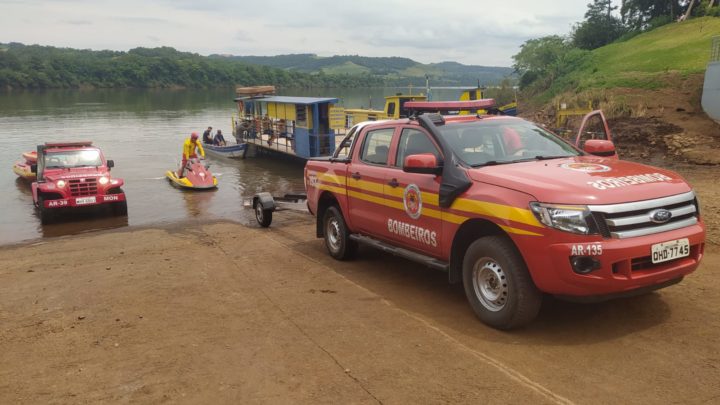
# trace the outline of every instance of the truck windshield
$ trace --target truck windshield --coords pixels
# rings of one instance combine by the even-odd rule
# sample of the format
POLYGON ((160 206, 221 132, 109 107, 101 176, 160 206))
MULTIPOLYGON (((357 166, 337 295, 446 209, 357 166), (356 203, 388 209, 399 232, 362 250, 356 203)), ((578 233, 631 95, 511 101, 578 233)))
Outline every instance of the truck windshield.
POLYGON ((102 166, 102 161, 98 150, 78 150, 74 151, 68 151, 50 152, 45 155, 45 168, 66 168, 90 166, 102 166))
POLYGON ((457 156, 467 165, 475 167, 488 165, 512 163, 531 160, 559 158, 580 155, 581 153, 563 140, 543 129, 527 121, 512 119, 506 120, 479 121, 444 125, 438 128, 457 156))

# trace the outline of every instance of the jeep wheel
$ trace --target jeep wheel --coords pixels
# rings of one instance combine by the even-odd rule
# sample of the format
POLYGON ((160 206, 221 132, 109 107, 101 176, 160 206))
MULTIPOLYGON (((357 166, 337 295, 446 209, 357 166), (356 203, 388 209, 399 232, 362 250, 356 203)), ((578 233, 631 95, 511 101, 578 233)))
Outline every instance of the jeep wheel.
POLYGON ((44 225, 49 224, 53 222, 55 216, 53 210, 48 208, 44 207, 45 197, 41 195, 38 198, 38 207, 41 224, 44 225))
POLYGON ((507 237, 497 236, 487 236, 479 239, 472 243, 466 252, 463 262, 463 283, 467 298, 476 315, 485 323, 499 329, 510 329, 522 326, 530 322, 537 316, 542 300, 542 294, 533 283, 524 261, 513 244, 507 237))
POLYGON ((269 227, 272 221, 273 211, 269 209, 264 209, 259 199, 254 202, 254 208, 255 216, 256 220, 261 227, 269 227))
POLYGON ((125 201, 121 201, 119 202, 113 203, 112 207, 112 211, 115 216, 127 216, 128 214, 127 202, 125 201))
POLYGON ((332 257, 338 260, 346 260, 352 258, 357 248, 357 243, 349 239, 349 232, 340 210, 337 207, 333 206, 327 209, 323 218, 323 231, 325 244, 328 251, 332 257))

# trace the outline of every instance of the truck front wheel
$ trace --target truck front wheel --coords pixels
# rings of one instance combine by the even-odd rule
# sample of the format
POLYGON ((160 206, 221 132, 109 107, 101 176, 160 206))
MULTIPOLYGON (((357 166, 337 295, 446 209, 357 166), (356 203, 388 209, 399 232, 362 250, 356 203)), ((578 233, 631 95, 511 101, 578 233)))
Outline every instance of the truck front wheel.
POLYGON ((476 315, 485 323, 499 329, 510 329, 522 326, 532 321, 539 311, 542 299, 542 294, 533 283, 524 261, 513 244, 507 237, 499 236, 488 236, 479 239, 472 243, 466 252, 463 262, 463 282, 466 295, 469 302, 476 315))
POLYGON ((326 211, 323 217, 323 221, 324 239, 326 247, 331 256, 338 260, 346 260, 352 258, 357 248, 357 243, 349 238, 349 232, 340 210, 336 206, 331 206, 326 211))
POLYGON ((46 199, 42 194, 38 198, 38 207, 41 224, 45 225, 53 222, 55 218, 55 214, 53 210, 45 207, 44 203, 46 199))
POLYGON ((112 208, 113 214, 116 216, 127 216, 128 214, 127 202, 125 201, 121 201, 119 202, 113 203, 112 208))

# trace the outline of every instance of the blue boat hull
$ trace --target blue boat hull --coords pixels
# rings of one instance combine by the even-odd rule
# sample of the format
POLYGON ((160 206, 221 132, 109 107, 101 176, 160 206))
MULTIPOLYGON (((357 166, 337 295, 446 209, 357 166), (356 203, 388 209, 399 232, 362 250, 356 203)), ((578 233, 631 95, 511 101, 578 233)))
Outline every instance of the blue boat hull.
POLYGON ((247 148, 247 143, 242 143, 240 144, 231 145, 225 146, 216 146, 207 144, 203 144, 203 148, 208 152, 218 156, 221 156, 231 158, 244 158, 246 154, 247 148))

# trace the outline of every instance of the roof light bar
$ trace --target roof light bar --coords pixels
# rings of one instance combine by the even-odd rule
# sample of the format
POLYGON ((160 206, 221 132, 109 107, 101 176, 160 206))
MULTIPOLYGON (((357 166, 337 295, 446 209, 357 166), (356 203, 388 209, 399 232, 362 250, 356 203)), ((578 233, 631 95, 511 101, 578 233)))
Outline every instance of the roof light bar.
POLYGON ((45 143, 45 147, 61 148, 64 147, 79 147, 92 146, 92 141, 78 141, 76 142, 65 142, 51 143, 47 142, 45 143))
POLYGON ((408 101, 403 104, 405 109, 418 111, 432 111, 434 112, 472 110, 493 108, 495 105, 495 99, 479 99, 481 100, 463 101, 430 101, 432 102, 424 101, 408 101))

